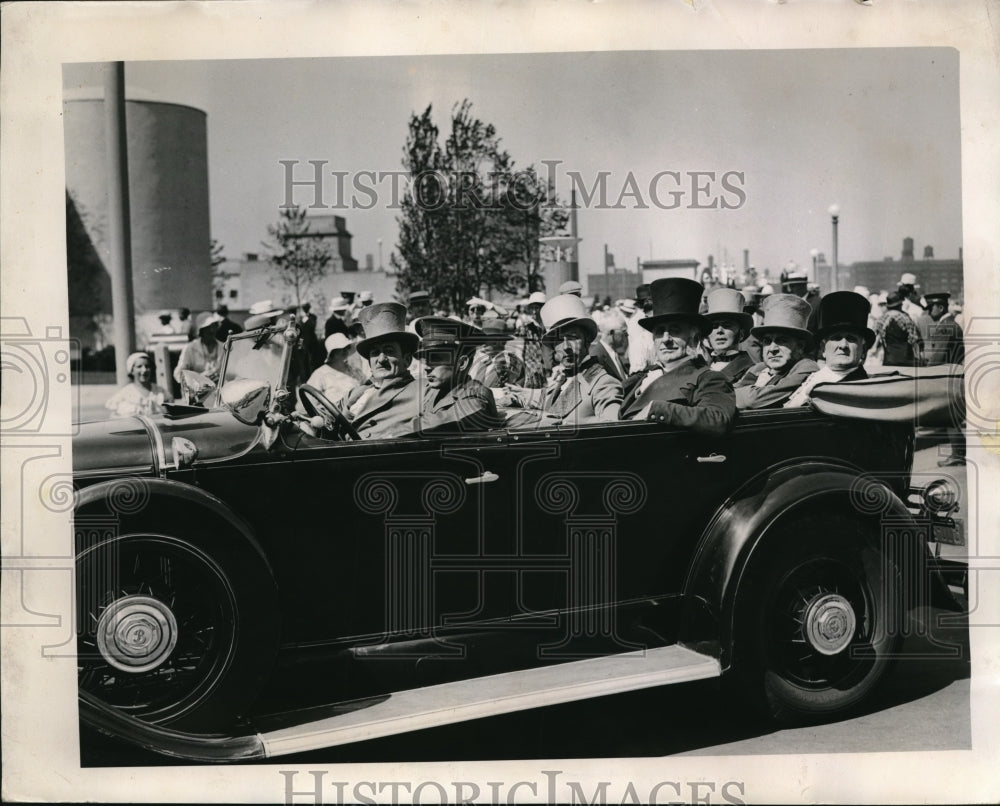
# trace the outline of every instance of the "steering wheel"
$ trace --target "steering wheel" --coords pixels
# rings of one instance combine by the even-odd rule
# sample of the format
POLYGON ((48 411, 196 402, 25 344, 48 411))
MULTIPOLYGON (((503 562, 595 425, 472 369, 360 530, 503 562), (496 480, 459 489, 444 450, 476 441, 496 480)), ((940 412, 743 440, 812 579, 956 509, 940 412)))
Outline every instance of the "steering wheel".
POLYGON ((313 417, 318 415, 334 422, 331 430, 343 439, 360 440, 360 435, 343 413, 338 406, 325 397, 317 388, 304 384, 297 388, 299 400, 309 416, 313 417))

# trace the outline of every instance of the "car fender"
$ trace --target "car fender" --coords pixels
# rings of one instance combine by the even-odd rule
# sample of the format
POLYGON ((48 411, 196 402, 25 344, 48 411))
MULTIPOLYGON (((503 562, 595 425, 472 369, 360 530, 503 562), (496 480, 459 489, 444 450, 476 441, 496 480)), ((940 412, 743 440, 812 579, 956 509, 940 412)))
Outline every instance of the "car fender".
POLYGON ((191 523, 197 523, 200 533, 210 534, 219 529, 237 534, 264 563, 273 578, 273 567, 249 524, 220 499, 200 488, 177 481, 158 478, 136 476, 103 481, 77 492, 75 506, 78 527, 96 518, 112 528, 131 528, 147 519, 153 520, 148 525, 160 530, 177 523, 189 532, 191 523))
MULTIPOLYGON (((684 584, 684 607, 680 632, 681 642, 718 656, 724 671, 732 664, 735 604, 738 600, 742 577, 755 551, 766 541, 774 526, 792 514, 829 505, 852 509, 862 518, 894 526, 894 533, 913 540, 920 538, 919 526, 902 500, 887 486, 851 465, 838 463, 834 460, 819 459, 786 463, 767 469, 744 485, 721 505, 699 539, 684 584)), ((918 563, 909 573, 925 574, 925 546, 920 551, 908 552, 918 563)), ((882 530, 873 533, 873 540, 880 539, 882 530)))

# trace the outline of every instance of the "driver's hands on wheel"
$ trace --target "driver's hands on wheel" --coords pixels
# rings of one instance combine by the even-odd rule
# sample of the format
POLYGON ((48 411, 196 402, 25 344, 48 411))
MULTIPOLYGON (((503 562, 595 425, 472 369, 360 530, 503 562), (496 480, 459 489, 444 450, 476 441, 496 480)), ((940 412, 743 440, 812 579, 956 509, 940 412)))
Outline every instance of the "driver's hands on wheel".
POLYGON ((332 402, 319 390, 305 383, 298 390, 299 401, 302 407, 312 419, 309 424, 311 430, 316 427, 315 419, 321 418, 325 423, 321 430, 331 433, 335 439, 348 440, 357 440, 361 438, 357 431, 351 424, 349 418, 342 409, 332 402))

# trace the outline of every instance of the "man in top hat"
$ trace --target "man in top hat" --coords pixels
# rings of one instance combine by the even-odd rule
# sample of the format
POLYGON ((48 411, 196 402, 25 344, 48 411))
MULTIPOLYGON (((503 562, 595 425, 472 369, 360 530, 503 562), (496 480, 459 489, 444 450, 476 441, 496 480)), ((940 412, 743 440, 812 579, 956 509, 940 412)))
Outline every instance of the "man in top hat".
POLYGON ((221 345, 216 336, 222 317, 213 312, 203 312, 196 319, 198 338, 187 343, 181 353, 173 374, 176 381, 181 384, 182 370, 189 370, 203 374, 213 381, 218 381, 223 351, 221 345))
POLYGON ((919 303, 920 297, 920 286, 917 282, 916 276, 913 273, 907 272, 902 274, 898 284, 897 290, 902 301, 901 308, 902 312, 908 316, 915 322, 921 317, 924 311, 919 303))
POLYGON ((469 324, 446 317, 427 316, 416 320, 414 324, 421 341, 417 354, 424 364, 422 401, 419 414, 414 422, 414 432, 444 431, 461 433, 488 430, 502 424, 492 392, 480 382, 470 378, 469 373, 475 352, 483 334, 481 330, 469 324))
POLYGON ((559 295, 571 294, 582 298, 583 287, 578 281, 572 280, 568 280, 560 285, 559 290, 559 295))
POLYGON ((914 366, 920 363, 921 356, 922 340, 914 320, 902 311, 903 297, 897 292, 892 292, 887 295, 886 311, 878 321, 874 329, 878 341, 883 347, 883 366, 914 366))
POLYGON ((552 348, 556 364, 546 389, 532 390, 510 388, 511 403, 528 408, 539 409, 542 415, 539 424, 571 420, 575 422, 596 421, 617 421, 622 399, 622 384, 611 376, 589 352, 590 345, 597 336, 598 328, 580 297, 570 294, 556 296, 546 302, 540 312, 541 320, 546 329, 543 338, 552 348))
POLYGON ((505 345, 514 337, 508 331, 505 320, 499 317, 486 317, 483 322, 482 335, 469 372, 471 378, 492 389, 503 388, 506 384, 523 385, 525 370, 524 363, 516 353, 505 349, 505 345))
POLYGON ((363 439, 395 437, 414 433, 413 420, 419 413, 420 391, 408 368, 418 345, 419 337, 405 328, 406 307, 398 303, 391 302, 374 304, 361 309, 358 318, 366 336, 357 343, 358 354, 368 361, 372 376, 341 400, 341 408, 363 439))
POLYGON ((753 318, 745 312, 746 300, 741 292, 727 287, 720 287, 710 292, 707 297, 707 309, 703 316, 706 323, 707 333, 703 343, 708 353, 707 362, 711 370, 721 373, 733 384, 755 363, 750 354, 741 348, 741 343, 749 337, 753 324, 753 318))
POLYGON ((755 409, 781 407, 810 375, 819 369, 817 363, 805 355, 811 345, 812 334, 807 325, 812 310, 806 301, 793 294, 776 294, 766 298, 763 305, 763 324, 751 329, 752 334, 761 342, 763 360, 750 368, 734 387, 737 407, 741 409, 755 409))
POLYGON ((641 327, 650 332, 657 352, 657 365, 632 375, 626 382, 621 419, 647 419, 669 425, 684 427, 703 434, 722 435, 728 431, 736 412, 735 399, 731 384, 722 374, 711 370, 701 361, 696 361, 692 354, 698 347, 706 324, 699 311, 703 290, 701 284, 687 278, 664 278, 651 283, 652 315, 639 320, 641 327))
POLYGON ((346 318, 351 304, 349 300, 342 296, 338 296, 331 301, 328 309, 330 314, 325 323, 324 332, 324 338, 327 338, 335 333, 339 333, 349 337, 349 327, 346 318))
POLYGON ((651 334, 638 323, 652 312, 652 303, 649 284, 637 286, 635 294, 634 306, 628 306, 633 312, 627 316, 626 322, 628 341, 628 351, 627 356, 630 372, 634 373, 639 372, 656 363, 656 352, 654 348, 651 334))
POLYGON ((808 402, 812 389, 820 383, 852 381, 868 377, 863 365, 868 351, 875 342, 876 334, 866 325, 871 306, 867 299, 851 291, 838 291, 826 295, 821 299, 818 314, 819 324, 817 335, 820 340, 820 352, 825 363, 821 368, 811 374, 786 402, 785 407, 803 406, 808 402))

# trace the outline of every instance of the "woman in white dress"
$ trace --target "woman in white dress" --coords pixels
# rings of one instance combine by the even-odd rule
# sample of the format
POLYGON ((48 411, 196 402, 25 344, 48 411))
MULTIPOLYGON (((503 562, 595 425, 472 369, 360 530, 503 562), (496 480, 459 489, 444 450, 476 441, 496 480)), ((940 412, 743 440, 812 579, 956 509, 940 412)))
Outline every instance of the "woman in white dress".
POLYGON ((164 413, 163 404, 171 400, 169 394, 161 387, 153 383, 153 363, 149 355, 143 351, 130 354, 126 360, 126 367, 131 382, 119 390, 106 402, 105 407, 111 411, 111 417, 126 417, 139 414, 146 415, 155 415, 164 413))

